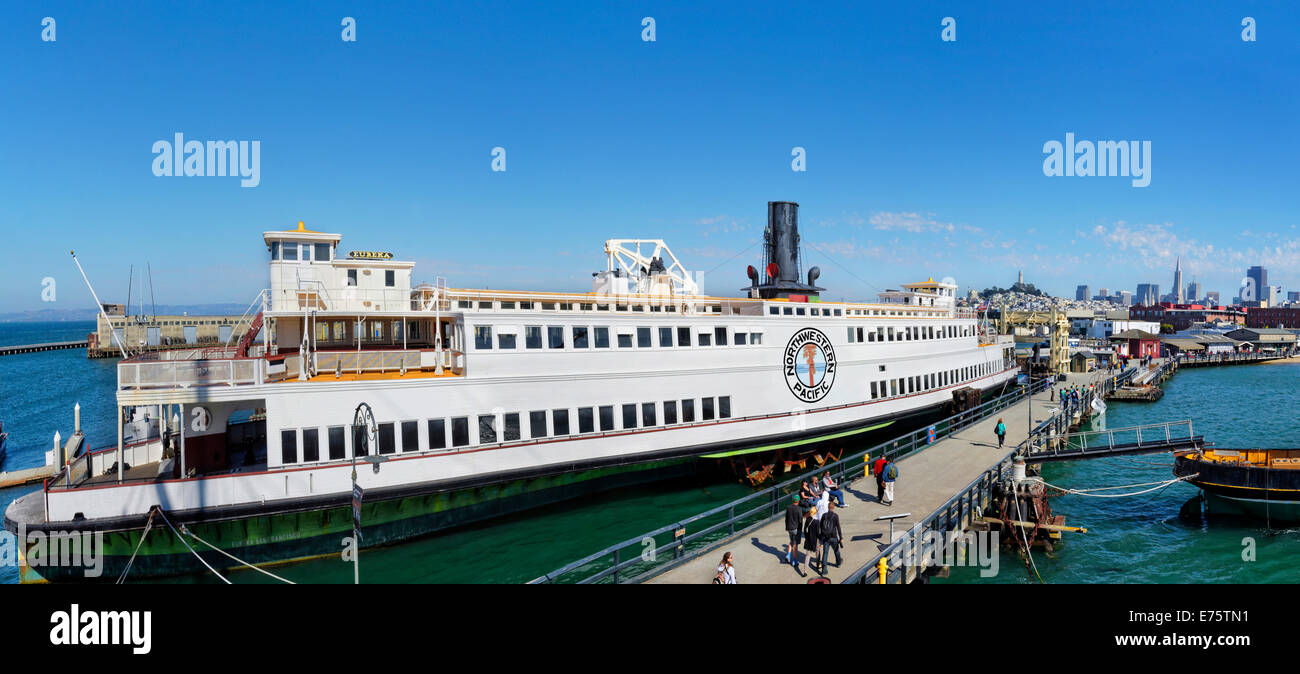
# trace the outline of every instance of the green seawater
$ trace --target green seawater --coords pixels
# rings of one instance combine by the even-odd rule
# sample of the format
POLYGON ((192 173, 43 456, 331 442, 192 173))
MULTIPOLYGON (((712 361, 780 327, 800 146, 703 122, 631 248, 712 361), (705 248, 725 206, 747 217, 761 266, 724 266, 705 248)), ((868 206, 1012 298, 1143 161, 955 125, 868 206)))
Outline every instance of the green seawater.
MULTIPOLYGON (((1180 507, 1200 492, 1194 485, 1178 483, 1162 490, 1133 497, 1106 499, 1064 494, 1050 500, 1054 513, 1065 516, 1068 525, 1088 527, 1087 534, 1067 533, 1054 553, 1035 551, 1032 559, 1044 583, 1300 583, 1300 528, 1269 528, 1263 520, 1235 517, 1216 517, 1198 521, 1179 519, 1180 507)), ((1167 421, 1190 419, 1196 432, 1221 448, 1300 447, 1300 407, 1296 403, 1296 390, 1300 382, 1300 364, 1286 363, 1183 369, 1165 384, 1165 397, 1154 403, 1110 402, 1104 419, 1094 420, 1092 428, 1114 428, 1167 421)), ((1167 453, 1145 456, 1104 458, 1045 464, 1042 478, 1052 484, 1073 489, 1162 481, 1172 477, 1172 460, 1167 453)), ((953 567, 951 577, 935 583, 1038 583, 1021 555, 1009 550, 1000 554, 998 575, 986 578, 974 567, 953 567)))

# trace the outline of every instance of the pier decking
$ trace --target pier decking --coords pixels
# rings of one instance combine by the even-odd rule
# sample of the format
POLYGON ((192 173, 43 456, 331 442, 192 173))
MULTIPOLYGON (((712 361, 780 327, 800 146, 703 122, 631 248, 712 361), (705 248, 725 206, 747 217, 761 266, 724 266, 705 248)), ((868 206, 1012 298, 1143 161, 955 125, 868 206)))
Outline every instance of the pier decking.
MULTIPOLYGON (((875 557, 889 542, 889 523, 874 521, 876 517, 909 512, 911 516, 894 521, 894 530, 899 536, 949 500, 1029 436, 1031 404, 1034 427, 1047 420, 1060 406, 1044 392, 1034 395, 1031 402, 1016 404, 900 460, 893 506, 882 506, 876 499, 874 479, 858 479, 844 486, 846 508, 836 510, 846 539, 842 547, 843 563, 840 567, 829 566, 826 577, 837 584, 875 557), (1007 427, 1006 445, 999 448, 994 430, 1000 416, 1007 427)), ((706 553, 645 580, 649 583, 709 583, 723 551, 732 551, 739 583, 804 583, 817 576, 801 563, 806 576, 802 577, 783 561, 788 538, 782 518, 755 530, 713 546, 714 554, 706 553)), ((1087 374, 1073 374, 1056 386, 1086 385, 1090 380, 1087 374)))
POLYGON ((88 346, 88 340, 82 340, 78 341, 54 342, 24 345, 6 346, 0 346, 0 356, 45 351, 84 348, 88 346))

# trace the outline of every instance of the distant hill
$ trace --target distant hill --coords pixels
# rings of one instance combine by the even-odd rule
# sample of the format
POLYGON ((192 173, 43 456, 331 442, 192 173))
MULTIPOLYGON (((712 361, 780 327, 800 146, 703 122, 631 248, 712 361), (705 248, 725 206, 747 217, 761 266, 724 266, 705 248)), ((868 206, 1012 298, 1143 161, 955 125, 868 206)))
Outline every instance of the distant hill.
MULTIPOLYGON (((0 322, 57 322, 90 321, 96 320, 98 313, 94 308, 60 309, 50 309, 0 314, 0 322)), ((215 304, 183 305, 157 305, 156 312, 152 312, 152 307, 146 305, 146 310, 159 315, 240 315, 247 309, 247 304, 225 303, 215 304)), ((136 314, 136 309, 133 305, 131 312, 136 314)))

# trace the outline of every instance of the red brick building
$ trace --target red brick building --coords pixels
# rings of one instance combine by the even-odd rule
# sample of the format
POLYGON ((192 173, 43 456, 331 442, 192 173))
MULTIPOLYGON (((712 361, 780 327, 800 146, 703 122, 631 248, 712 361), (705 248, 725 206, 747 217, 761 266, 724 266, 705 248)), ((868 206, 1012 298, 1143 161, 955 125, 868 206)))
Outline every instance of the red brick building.
POLYGON ((1249 308, 1246 317, 1246 328, 1300 328, 1300 307, 1268 307, 1266 308, 1249 308))

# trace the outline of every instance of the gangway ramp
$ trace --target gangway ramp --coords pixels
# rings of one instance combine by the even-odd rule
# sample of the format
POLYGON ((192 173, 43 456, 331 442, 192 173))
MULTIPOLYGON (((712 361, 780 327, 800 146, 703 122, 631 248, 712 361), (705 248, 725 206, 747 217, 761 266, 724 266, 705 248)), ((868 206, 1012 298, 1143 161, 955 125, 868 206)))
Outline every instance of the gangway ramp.
POLYGON ((1203 448, 1204 437, 1195 433, 1191 419, 1110 429, 1082 431, 1052 436, 1041 434, 1033 438, 1023 456, 1027 462, 1034 463, 1112 456, 1158 453, 1203 448))

